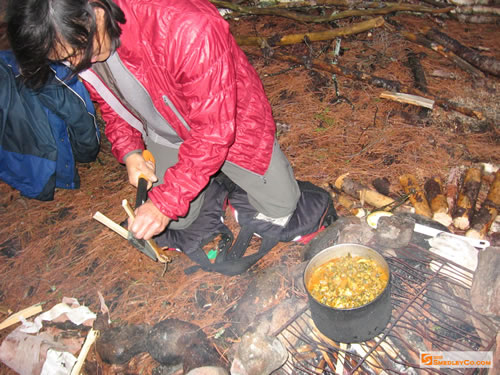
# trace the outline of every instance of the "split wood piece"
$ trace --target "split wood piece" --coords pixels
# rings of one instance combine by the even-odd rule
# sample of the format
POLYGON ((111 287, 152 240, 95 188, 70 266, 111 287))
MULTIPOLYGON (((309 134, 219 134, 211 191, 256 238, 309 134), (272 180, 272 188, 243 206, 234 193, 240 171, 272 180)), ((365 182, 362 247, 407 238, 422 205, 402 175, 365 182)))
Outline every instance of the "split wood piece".
POLYGON ((20 322, 20 317, 27 319, 35 315, 40 313, 42 310, 42 304, 39 303, 34 305, 17 312, 11 315, 6 319, 0 323, 0 330, 1 330, 15 324, 20 322))
POLYGON ((470 228, 465 235, 469 237, 482 239, 485 238, 492 224, 495 220, 500 210, 500 170, 495 173, 495 178, 489 190, 486 198, 481 207, 472 217, 470 228))
POLYGON ((248 7, 229 2, 217 0, 211 0, 209 1, 217 7, 228 9, 238 13, 238 15, 266 15, 283 17, 306 23, 324 23, 336 20, 352 17, 365 17, 379 15, 386 15, 391 13, 404 11, 408 12, 429 13, 436 14, 447 13, 453 10, 455 7, 450 7, 438 9, 410 4, 394 3, 387 5, 384 3, 380 3, 381 7, 370 9, 352 9, 340 12, 331 12, 326 16, 322 16, 310 15, 278 8, 252 7, 248 7))
POLYGON ((452 223, 452 219, 449 208, 447 200, 442 187, 442 182, 440 178, 435 176, 427 180, 424 184, 424 189, 426 197, 432 212, 432 219, 442 224, 447 227, 452 223))
POLYGON ((435 42, 433 42, 420 33, 414 33, 403 31, 400 34, 408 40, 426 47, 436 52, 442 56, 448 59, 454 63, 463 70, 478 78, 480 77, 484 77, 484 73, 480 70, 476 68, 468 62, 462 58, 458 56, 453 52, 448 50, 444 47, 435 42))
POLYGON ((457 229, 466 230, 470 227, 470 220, 474 212, 478 195, 481 187, 481 177, 482 173, 480 169, 476 168, 469 168, 466 172, 458 197, 455 209, 452 215, 453 220, 453 224, 457 229))
POLYGON ((124 228, 98 211, 94 214, 93 218, 106 226, 124 238, 128 240, 128 230, 124 228))
POLYGON ((237 44, 241 46, 257 46, 261 48, 268 47, 279 46, 303 43, 306 38, 310 41, 318 41, 331 40, 340 37, 365 32, 374 28, 383 26, 385 22, 382 17, 377 17, 372 19, 354 24, 350 26, 338 28, 321 32, 313 32, 297 34, 291 34, 277 37, 247 36, 235 36, 237 44))
POLYGON ((409 197, 409 199, 415 209, 415 213, 427 217, 432 218, 432 212, 430 208, 426 198, 423 190, 417 182, 416 178, 411 174, 407 174, 400 176, 399 180, 404 191, 409 197))
POLYGON ((500 61, 492 57, 482 55, 470 48, 461 44, 461 43, 442 32, 436 29, 433 28, 429 29, 424 29, 425 35, 428 38, 440 44, 471 64, 485 72, 492 74, 496 76, 500 76, 500 61))
POLYGON ((389 99, 397 102, 410 104, 423 107, 430 109, 434 109, 433 108, 435 101, 427 98, 410 94, 401 93, 397 92, 391 92, 385 91, 380 94, 380 98, 389 99))
POLYGON ((87 335, 85 342, 81 349, 77 360, 71 371, 71 375, 81 375, 81 370, 92 345, 93 345, 99 335, 99 331, 95 330, 91 328, 87 335))
POLYGON ((365 202, 370 205, 374 207, 379 208, 389 206, 395 203, 393 199, 368 188, 364 185, 348 177, 349 172, 337 178, 335 182, 335 186, 340 190, 353 197, 359 200, 363 203, 365 202))

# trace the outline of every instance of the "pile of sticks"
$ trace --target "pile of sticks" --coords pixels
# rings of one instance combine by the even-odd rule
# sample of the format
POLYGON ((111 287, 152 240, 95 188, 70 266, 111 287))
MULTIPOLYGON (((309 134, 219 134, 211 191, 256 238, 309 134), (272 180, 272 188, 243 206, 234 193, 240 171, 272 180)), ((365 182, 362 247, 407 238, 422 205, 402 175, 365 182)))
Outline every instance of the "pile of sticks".
POLYGON ((390 211, 396 209, 403 201, 409 201, 415 213, 434 220, 447 227, 453 226, 457 231, 464 231, 467 237, 482 239, 487 237, 493 223, 497 217, 500 209, 500 170, 495 171, 491 183, 487 183, 487 177, 482 167, 470 167, 464 170, 453 169, 444 184, 441 178, 436 176, 430 177, 421 186, 413 174, 406 174, 399 177, 399 182, 405 194, 403 199, 390 197, 376 188, 373 189, 354 180, 346 174, 339 177, 335 182, 335 186, 331 186, 336 203, 344 207, 352 214, 360 217, 366 214, 363 206, 367 204, 378 209, 390 211), (488 191, 485 199, 480 202, 478 200, 482 188, 488 191), (351 199, 356 198, 359 204, 351 199), (485 182, 488 186, 482 186, 485 182))

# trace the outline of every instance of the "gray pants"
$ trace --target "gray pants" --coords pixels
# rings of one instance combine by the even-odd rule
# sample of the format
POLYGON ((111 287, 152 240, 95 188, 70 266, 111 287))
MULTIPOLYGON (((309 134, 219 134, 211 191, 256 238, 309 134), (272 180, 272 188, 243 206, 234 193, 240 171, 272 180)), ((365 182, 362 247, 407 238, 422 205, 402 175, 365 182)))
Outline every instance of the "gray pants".
MULTIPOLYGON (((241 188, 247 192, 250 202, 257 211, 272 218, 279 218, 289 216, 294 212, 300 195, 300 191, 291 166, 286 157, 281 150, 277 141, 275 140, 271 162, 266 172, 262 177, 235 164, 226 161, 222 167, 222 172, 241 188)), ((163 177, 166 170, 178 162, 178 149, 155 143, 148 138, 145 143, 156 159, 156 174, 159 180, 155 185, 163 183, 163 177)), ((188 227, 199 215, 205 196, 203 190, 190 204, 189 212, 186 216, 170 223, 168 229, 183 229, 188 227)))

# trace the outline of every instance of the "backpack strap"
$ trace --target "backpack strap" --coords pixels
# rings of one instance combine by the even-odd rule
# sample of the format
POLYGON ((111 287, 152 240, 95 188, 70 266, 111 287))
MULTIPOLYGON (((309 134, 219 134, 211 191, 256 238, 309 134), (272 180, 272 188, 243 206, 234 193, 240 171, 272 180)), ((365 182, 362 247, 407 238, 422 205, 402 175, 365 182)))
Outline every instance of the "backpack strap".
POLYGON ((272 248, 278 244, 279 239, 267 236, 263 237, 258 252, 245 256, 244 255, 254 234, 256 228, 250 225, 246 225, 241 228, 237 238, 233 246, 219 249, 219 253, 216 258, 215 263, 211 263, 202 249, 190 254, 190 258, 199 264, 199 266, 192 266, 185 270, 186 275, 192 273, 199 269, 207 271, 217 272, 229 276, 233 276, 243 273, 269 252, 272 248))

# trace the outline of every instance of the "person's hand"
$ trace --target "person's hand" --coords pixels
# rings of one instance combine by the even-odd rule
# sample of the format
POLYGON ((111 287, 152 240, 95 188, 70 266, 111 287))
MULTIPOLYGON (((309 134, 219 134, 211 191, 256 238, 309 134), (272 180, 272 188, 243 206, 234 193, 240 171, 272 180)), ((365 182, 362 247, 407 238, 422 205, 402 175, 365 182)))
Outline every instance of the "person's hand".
POLYGON ((159 234, 164 231, 166 227, 170 222, 170 218, 161 213, 161 212, 151 201, 147 201, 135 210, 135 219, 129 223, 129 229, 133 234, 135 238, 149 240, 155 235, 159 234))
POLYGON ((144 175, 148 181, 148 189, 153 185, 151 184, 159 180, 155 174, 155 164, 150 161, 146 161, 143 156, 139 153, 135 153, 128 156, 125 161, 125 164, 127 168, 129 183, 136 187, 138 184, 139 176, 144 175))

